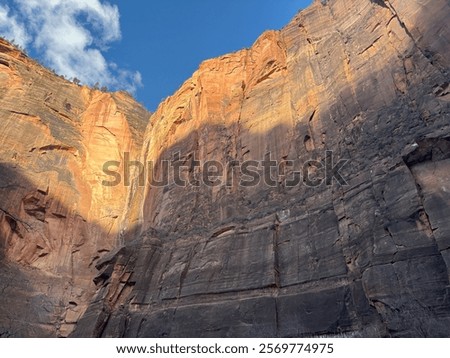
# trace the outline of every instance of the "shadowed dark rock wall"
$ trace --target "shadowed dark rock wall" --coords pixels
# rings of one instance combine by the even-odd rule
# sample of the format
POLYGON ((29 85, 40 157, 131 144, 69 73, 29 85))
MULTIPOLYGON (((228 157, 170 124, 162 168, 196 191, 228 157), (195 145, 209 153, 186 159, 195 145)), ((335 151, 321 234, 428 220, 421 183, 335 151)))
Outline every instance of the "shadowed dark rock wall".
POLYGON ((446 1, 335 1, 311 5, 280 32, 267 32, 249 49, 205 62, 175 95, 166 100, 153 116, 145 138, 142 161, 154 161, 156 172, 179 151, 181 160, 187 166, 185 178, 203 175, 191 166, 193 158, 228 163, 234 160, 262 160, 268 151, 276 161, 322 159, 326 150, 332 150, 336 159, 350 159, 342 171, 349 185, 284 187, 283 179, 291 174, 288 168, 281 172, 276 188, 260 185, 246 189, 236 184, 229 186, 188 188, 176 187, 135 189, 136 197, 143 201, 141 239, 121 251, 107 269, 115 273, 101 285, 96 302, 78 324, 75 335, 142 337, 303 336, 329 335, 368 336, 449 336, 449 296, 448 235, 449 185, 448 177, 449 99, 448 95, 449 35, 444 15, 450 12, 446 1), (101 329, 89 330, 95 321, 101 329))

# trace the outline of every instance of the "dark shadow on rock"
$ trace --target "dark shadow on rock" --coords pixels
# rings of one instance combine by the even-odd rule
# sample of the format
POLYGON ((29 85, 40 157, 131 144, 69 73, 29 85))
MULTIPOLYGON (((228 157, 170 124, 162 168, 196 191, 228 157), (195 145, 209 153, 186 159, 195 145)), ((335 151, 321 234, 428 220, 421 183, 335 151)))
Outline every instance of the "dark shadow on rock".
MULTIPOLYGON (((240 175, 232 186, 216 189, 205 185, 185 188, 174 185, 150 189, 146 199, 142 234, 135 238, 98 267, 106 276, 98 280, 99 291, 93 303, 78 324, 73 337, 295 337, 340 336, 383 337, 387 336, 434 337, 448 336, 450 305, 448 297, 448 268, 443 249, 428 228, 430 224, 414 179, 400 152, 408 151, 407 158, 414 158, 424 148, 406 145, 415 141, 428 143, 437 151, 445 139, 419 139, 416 130, 410 129, 394 144, 388 137, 392 158, 386 162, 367 163, 365 155, 378 155, 380 145, 365 147, 370 137, 361 136, 354 147, 317 148, 312 151, 304 146, 304 128, 276 126, 271 132, 246 137, 249 143, 265 143, 265 149, 281 137, 288 139, 270 150, 276 161, 300 158, 302 164, 308 159, 323 160, 325 149, 334 149, 334 153, 346 153, 352 161, 342 170, 350 185, 343 187, 337 184, 309 187, 302 183, 289 189, 278 182, 273 188, 263 184, 248 188, 238 186, 240 175)), ((194 159, 202 156, 198 141, 204 131, 221 147, 220 135, 227 139, 233 129, 211 125, 202 127, 163 152, 156 162, 155 168, 162 168, 162 160, 172 160, 176 152, 186 166, 185 178, 201 177, 202 173, 191 164, 194 159)), ((253 156, 240 148, 233 159, 224 150, 214 159, 226 164, 228 160, 263 159, 265 155, 253 156)), ((447 201, 438 205, 450 205, 447 201)))
MULTIPOLYGON (((75 216, 64 205, 26 178, 26 169, 7 163, 0 163, 0 331, 0 337, 49 337, 66 336, 73 330, 77 321, 91 301, 95 291, 95 283, 103 282, 107 277, 107 273, 101 272, 97 275, 96 263, 108 256, 106 248, 99 251, 86 245, 76 242, 78 237, 75 220, 81 220, 75 216), (54 221, 63 223, 67 220, 73 220, 73 242, 54 241, 58 234, 53 233, 53 241, 50 235, 51 227, 58 228, 54 221), (76 268, 71 267, 75 260, 73 256, 80 252, 85 256, 78 259, 76 268), (63 252, 70 257, 60 257, 63 252)), ((81 222, 87 226, 80 232, 99 233, 106 236, 101 227, 94 223, 81 222)), ((60 238, 66 233, 62 231, 60 238)))

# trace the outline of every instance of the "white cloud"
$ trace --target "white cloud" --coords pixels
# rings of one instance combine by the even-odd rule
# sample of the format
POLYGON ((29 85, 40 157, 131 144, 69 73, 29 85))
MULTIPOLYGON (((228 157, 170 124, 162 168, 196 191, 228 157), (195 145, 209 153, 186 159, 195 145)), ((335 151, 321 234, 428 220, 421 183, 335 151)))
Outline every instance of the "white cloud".
MULTIPOLYGON (((12 15, 8 13, 8 7, 2 12, 0 7, 0 28, 13 28, 10 24, 15 23, 17 28, 16 33, 23 28, 22 44, 26 46, 29 42, 37 52, 41 54, 45 63, 59 73, 71 78, 77 77, 84 83, 92 85, 97 82, 102 86, 107 86, 113 89, 124 89, 134 93, 138 87, 142 86, 142 81, 139 72, 134 72, 119 68, 117 65, 108 62, 103 54, 110 43, 121 39, 120 22, 120 15, 117 7, 101 0, 13 0, 15 6, 10 8, 16 10, 16 14, 12 15), (17 18, 22 18, 25 28, 19 24, 17 18), (5 20, 1 17, 3 12, 5 20)), ((11 37, 8 33, 1 31, 7 37, 11 37)))
POLYGON ((30 37, 27 33, 25 28, 23 24, 19 23, 16 17, 10 15, 10 9, 6 6, 0 5, 0 34, 6 38, 10 40, 14 40, 14 43, 19 45, 22 47, 26 47, 30 40, 30 37))

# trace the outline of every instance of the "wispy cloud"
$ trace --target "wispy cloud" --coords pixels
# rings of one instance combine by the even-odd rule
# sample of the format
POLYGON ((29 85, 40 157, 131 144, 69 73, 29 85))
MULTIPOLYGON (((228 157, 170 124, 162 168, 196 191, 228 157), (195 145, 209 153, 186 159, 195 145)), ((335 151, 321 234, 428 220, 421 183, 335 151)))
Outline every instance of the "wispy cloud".
POLYGON ((134 72, 121 68, 117 65, 106 60, 104 53, 112 42, 120 40, 121 36, 120 25, 120 16, 118 7, 102 0, 12 0, 9 7, 0 6, 0 34, 10 39, 14 38, 17 44, 27 48, 31 47, 41 55, 44 62, 50 67, 69 78, 78 78, 84 83, 92 85, 97 82, 101 85, 114 89, 124 89, 132 93, 142 85, 140 72, 134 72))
POLYGON ((27 32, 24 25, 21 23, 19 23, 16 17, 10 13, 10 8, 5 5, 0 5, 0 34, 6 38, 14 41, 14 42, 22 47, 26 47, 30 41, 30 37, 27 32))

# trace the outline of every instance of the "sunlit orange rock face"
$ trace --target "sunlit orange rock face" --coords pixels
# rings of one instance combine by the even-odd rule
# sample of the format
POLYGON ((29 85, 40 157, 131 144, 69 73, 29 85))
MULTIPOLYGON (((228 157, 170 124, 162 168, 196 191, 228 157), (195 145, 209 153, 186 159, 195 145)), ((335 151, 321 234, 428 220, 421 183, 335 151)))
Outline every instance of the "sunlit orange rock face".
MULTIPOLYGON (((9 298, 16 301, 32 299, 35 292, 59 301, 56 305, 58 310, 49 321, 39 322, 45 334, 64 334, 71 331, 79 313, 83 311, 83 306, 92 295, 94 287, 92 280, 97 259, 118 245, 122 220, 127 207, 127 188, 122 186, 113 189, 102 185, 102 180, 108 178, 101 169, 105 161, 122 161, 123 153, 137 154, 142 144, 142 135, 150 114, 128 96, 121 93, 109 94, 80 87, 56 76, 22 54, 3 40, 0 44, 0 112, 1 118, 0 141, 0 181, 0 223, 1 246, 5 259, 29 269, 30 280, 24 288, 23 296, 9 298), (35 273, 39 273, 46 284, 41 284, 33 279, 35 273)), ((22 302, 2 307, 2 318, 14 319, 22 302)))
POLYGON ((449 99, 450 29, 446 25, 450 10, 447 0, 332 0, 316 1, 281 30, 264 32, 251 48, 204 62, 174 95, 164 100, 152 117, 129 97, 81 88, 52 75, 3 42, 0 49, 0 108, 4 125, 0 129, 1 186, 1 232, 5 286, 3 300, 10 308, 0 307, 0 335, 22 336, 129 337, 282 337, 336 335, 374 337, 397 336, 449 336, 450 208, 450 142, 449 99), (178 186, 172 183, 161 188, 149 184, 148 177, 161 178, 165 161, 174 159, 183 166, 181 178, 193 181, 202 177, 205 169, 194 162, 218 161, 226 169, 218 175, 221 185, 178 186), (313 187, 302 181, 294 186, 285 185, 295 169, 287 163, 316 161, 305 170, 314 177, 317 163, 327 164, 327 151, 332 152, 334 162, 349 160, 340 172, 347 184, 332 180, 313 187), (104 186, 101 181, 112 179, 101 170, 105 160, 123 163, 125 154, 150 165, 143 184, 135 174, 130 186, 104 186), (263 160, 268 157, 279 165, 272 186, 261 181, 249 187, 240 185, 245 175, 231 163, 263 160), (14 316, 14 310, 31 315, 31 324, 24 326, 14 316), (28 300, 28 306, 16 302, 16 297, 28 300))

